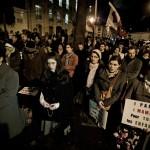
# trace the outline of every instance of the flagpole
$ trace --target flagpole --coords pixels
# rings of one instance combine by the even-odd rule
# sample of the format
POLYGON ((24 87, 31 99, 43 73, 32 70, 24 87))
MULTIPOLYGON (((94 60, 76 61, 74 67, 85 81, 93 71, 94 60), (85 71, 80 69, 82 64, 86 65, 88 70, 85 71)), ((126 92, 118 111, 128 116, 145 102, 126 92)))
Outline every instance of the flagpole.
POLYGON ((95 0, 95 21, 97 18, 97 0, 95 0))
POLYGON ((95 39, 96 35, 96 29, 97 17, 97 0, 95 0, 95 18, 94 31, 94 39, 93 40, 95 41, 93 41, 95 45, 96 41, 96 37, 95 39))

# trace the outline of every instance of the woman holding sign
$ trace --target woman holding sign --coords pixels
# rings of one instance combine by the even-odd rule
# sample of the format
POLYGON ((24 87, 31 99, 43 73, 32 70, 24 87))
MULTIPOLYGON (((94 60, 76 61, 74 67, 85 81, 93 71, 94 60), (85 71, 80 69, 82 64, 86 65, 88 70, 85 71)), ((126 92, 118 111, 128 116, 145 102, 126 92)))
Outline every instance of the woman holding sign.
POLYGON ((95 97, 98 104, 101 109, 108 110, 107 129, 112 132, 117 126, 120 123, 122 114, 121 113, 121 103, 120 98, 121 100, 122 93, 126 84, 126 75, 121 72, 120 70, 121 60, 120 56, 112 56, 108 63, 107 67, 104 68, 100 70, 96 78, 95 87, 95 97))

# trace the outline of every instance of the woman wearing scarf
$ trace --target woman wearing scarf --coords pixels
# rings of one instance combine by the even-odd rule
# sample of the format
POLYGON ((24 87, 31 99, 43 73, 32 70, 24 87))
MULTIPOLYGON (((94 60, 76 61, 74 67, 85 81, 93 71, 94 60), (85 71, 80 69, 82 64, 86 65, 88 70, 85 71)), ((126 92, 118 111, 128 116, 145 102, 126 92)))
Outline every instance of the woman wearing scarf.
POLYGON ((126 80, 126 75, 121 72, 120 70, 121 60, 120 56, 112 56, 108 63, 108 66, 104 68, 101 69, 97 74, 94 86, 95 90, 95 98, 97 102, 99 107, 105 110, 108 110, 108 114, 107 125, 106 129, 110 132, 109 133, 113 132, 114 129, 118 127, 116 126, 120 123, 122 114, 121 111, 121 102, 120 100, 125 86, 126 80))
POLYGON ((89 100, 92 99, 93 99, 94 95, 94 90, 93 90, 95 78, 97 73, 99 72, 100 68, 102 68, 104 66, 102 61, 101 60, 101 53, 99 49, 95 49, 93 50, 92 50, 90 55, 89 60, 85 66, 84 74, 83 89, 83 93, 84 93, 82 105, 83 112, 81 114, 84 120, 87 121, 87 118, 85 114, 89 114, 89 100))

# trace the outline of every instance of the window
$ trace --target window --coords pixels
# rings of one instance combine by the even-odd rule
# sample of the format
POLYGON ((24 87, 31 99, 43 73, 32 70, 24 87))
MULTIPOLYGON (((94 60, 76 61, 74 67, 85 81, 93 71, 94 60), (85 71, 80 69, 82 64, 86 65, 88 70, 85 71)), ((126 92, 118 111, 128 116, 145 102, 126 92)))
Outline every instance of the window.
POLYGON ((69 0, 66 0, 66 9, 69 9, 69 0))
POLYGON ((58 22, 59 21, 61 20, 61 15, 59 11, 58 10, 56 18, 58 22))
POLYGON ((49 15, 48 13, 49 16, 50 21, 53 17, 52 10, 53 9, 49 9, 49 15))
POLYGON ((35 11, 36 19, 42 19, 42 9, 40 5, 35 5, 35 11))
POLYGON ((23 19, 21 18, 16 18, 17 23, 23 23, 23 19))
POLYGON ((59 0, 59 6, 62 7, 62 0, 59 0))
POLYGON ((49 0, 49 2, 53 3, 53 0, 49 0))
POLYGON ((65 16, 65 22, 67 25, 69 21, 69 17, 67 13, 65 16))
POLYGON ((20 13, 20 17, 23 18, 24 16, 24 12, 22 10, 20 13))

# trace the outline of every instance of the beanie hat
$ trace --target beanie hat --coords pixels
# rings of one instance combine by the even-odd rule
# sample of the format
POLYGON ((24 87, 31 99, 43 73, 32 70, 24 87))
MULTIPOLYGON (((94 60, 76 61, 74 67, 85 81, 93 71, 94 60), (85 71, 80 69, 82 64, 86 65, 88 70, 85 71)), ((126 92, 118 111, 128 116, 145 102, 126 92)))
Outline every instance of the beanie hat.
POLYGON ((8 43, 5 43, 5 46, 6 50, 12 53, 15 51, 15 47, 12 45, 8 43))
POLYGON ((100 60, 101 58, 101 53, 99 49, 94 49, 93 51, 92 49, 92 54, 93 52, 96 53, 98 56, 100 60))

